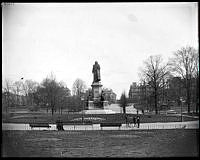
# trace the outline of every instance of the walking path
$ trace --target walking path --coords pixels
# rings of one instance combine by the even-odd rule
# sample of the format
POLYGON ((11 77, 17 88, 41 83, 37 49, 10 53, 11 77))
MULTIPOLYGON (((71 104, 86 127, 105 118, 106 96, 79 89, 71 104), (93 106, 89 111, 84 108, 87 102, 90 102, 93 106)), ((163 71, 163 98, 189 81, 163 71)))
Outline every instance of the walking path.
MULTIPOLYGON (((141 130, 160 129, 178 129, 182 128, 187 129, 199 129, 199 120, 197 121, 178 122, 154 123, 141 123, 139 128, 133 126, 133 124, 128 125, 124 124, 119 128, 120 127, 100 127, 100 124, 86 125, 65 125, 63 126, 64 130, 141 130)), ((29 124, 24 124, 6 123, 2 123, 2 130, 31 130, 29 124)), ((42 128, 35 128, 32 130, 57 130, 55 124, 50 124, 51 128, 50 129, 42 128)))
MULTIPOLYGON (((197 118, 198 120, 199 116, 186 115, 182 115, 184 117, 188 117, 197 118)), ((181 116, 181 114, 179 115, 181 116)))

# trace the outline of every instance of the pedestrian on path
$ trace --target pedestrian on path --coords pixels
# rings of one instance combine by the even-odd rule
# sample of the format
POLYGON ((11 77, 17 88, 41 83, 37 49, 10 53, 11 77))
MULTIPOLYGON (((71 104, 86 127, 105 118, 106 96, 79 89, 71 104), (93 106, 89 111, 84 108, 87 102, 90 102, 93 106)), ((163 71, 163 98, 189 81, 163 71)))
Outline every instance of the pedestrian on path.
POLYGON ((140 122, 140 118, 141 117, 137 116, 137 121, 138 127, 139 129, 140 122))
POLYGON ((57 120, 59 121, 56 121, 56 126, 58 131, 64 131, 63 124, 61 120, 57 120))
POLYGON ((142 113, 144 116, 144 110, 142 108, 142 113))
POLYGON ((133 117, 133 121, 134 125, 133 127, 137 126, 136 125, 136 117, 133 117))

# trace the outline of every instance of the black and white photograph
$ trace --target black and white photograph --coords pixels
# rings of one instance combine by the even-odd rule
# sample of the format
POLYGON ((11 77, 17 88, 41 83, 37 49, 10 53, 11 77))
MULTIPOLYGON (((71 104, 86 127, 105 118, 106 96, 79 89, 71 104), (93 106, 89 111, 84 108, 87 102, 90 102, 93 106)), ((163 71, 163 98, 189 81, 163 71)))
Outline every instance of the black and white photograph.
POLYGON ((140 158, 199 157, 199 43, 198 20, 198 2, 101 2, 30 3, 21 3, 1 2, 2 12, 2 136, 1 153, 2 157, 51 157, 86 158, 90 157, 111 158, 140 158))

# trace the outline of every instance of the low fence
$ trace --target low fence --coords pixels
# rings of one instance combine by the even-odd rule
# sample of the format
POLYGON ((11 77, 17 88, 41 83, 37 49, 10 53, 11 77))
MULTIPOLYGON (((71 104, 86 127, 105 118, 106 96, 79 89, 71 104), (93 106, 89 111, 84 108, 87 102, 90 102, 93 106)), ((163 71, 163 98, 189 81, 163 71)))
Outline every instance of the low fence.
MULTIPOLYGON (((142 129, 146 130, 157 129, 181 129, 179 128, 188 129, 198 129, 199 127, 199 121, 192 121, 190 122, 183 122, 165 123, 141 123, 139 128, 137 128, 137 124, 134 128, 134 124, 126 125, 128 124, 122 124, 122 127, 121 125, 120 130, 131 130, 142 129)), ((47 129, 47 128, 36 127, 31 129, 31 128, 29 124, 21 124, 7 123, 3 123, 2 126, 2 130, 57 130, 56 125, 54 124, 49 124, 51 127, 47 129)), ((88 124, 80 125, 73 124, 69 125, 63 125, 64 130, 104 130, 119 130, 119 127, 106 127, 102 129, 100 126, 100 124, 88 124)))

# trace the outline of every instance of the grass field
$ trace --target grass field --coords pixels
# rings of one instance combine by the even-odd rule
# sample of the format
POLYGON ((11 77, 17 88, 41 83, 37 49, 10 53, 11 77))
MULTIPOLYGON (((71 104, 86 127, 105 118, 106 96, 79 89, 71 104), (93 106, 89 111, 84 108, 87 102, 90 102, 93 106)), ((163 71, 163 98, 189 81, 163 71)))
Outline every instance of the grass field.
POLYGON ((176 130, 160 130, 138 131, 65 131, 61 132, 53 131, 3 131, 2 156, 27 157, 96 157, 183 157, 185 156, 194 157, 199 155, 199 130, 188 130, 178 129, 176 130))
MULTIPOLYGON (((15 106, 17 107, 13 107, 9 108, 9 110, 10 114, 8 114, 2 113, 2 121, 5 123, 27 123, 38 122, 55 123, 56 120, 60 118, 62 121, 66 122, 72 121, 79 118, 80 119, 82 118, 82 114, 74 113, 76 114, 70 114, 66 113, 66 110, 63 110, 63 114, 59 115, 56 111, 52 117, 51 112, 47 113, 46 114, 46 109, 42 108, 36 112, 33 112, 28 109, 31 106, 15 106)), ((165 122, 177 122, 181 121, 181 117, 177 115, 168 115, 162 114, 155 115, 155 113, 152 113, 152 115, 146 115, 150 113, 145 113, 145 115, 140 115, 141 124, 142 123, 165 122)), ((124 114, 118 113, 114 114, 100 114, 96 115, 96 114, 91 115, 93 114, 88 115, 88 114, 83 115, 85 119, 93 118, 92 123, 108 122, 112 122, 125 123, 125 119, 123 115, 124 114)), ((183 117, 183 121, 188 121, 197 120, 197 118, 189 117, 183 117)), ((126 114, 130 117, 136 116, 136 114, 126 114)), ((132 117, 129 119, 133 121, 132 117)))

